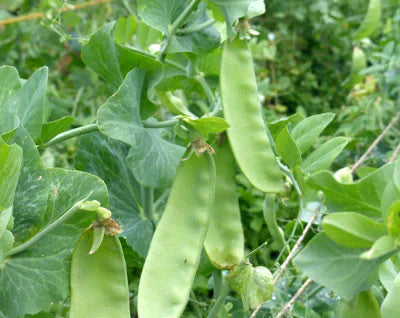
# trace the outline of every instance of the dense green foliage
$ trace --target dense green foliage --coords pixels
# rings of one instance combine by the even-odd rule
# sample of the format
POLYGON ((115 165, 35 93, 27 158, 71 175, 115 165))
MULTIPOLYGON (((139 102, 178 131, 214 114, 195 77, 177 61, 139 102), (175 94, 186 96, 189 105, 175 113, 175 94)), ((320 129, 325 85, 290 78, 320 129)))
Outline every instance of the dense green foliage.
POLYGON ((87 7, 76 6, 82 1, 62 0, 5 0, 0 3, 0 318, 85 317, 88 309, 93 317, 129 316, 142 318, 163 317, 250 317, 255 309, 258 317, 286 317, 308 317, 397 317, 400 285, 400 162, 397 158, 400 139, 400 103, 400 7, 397 0, 342 0, 270 1, 160 0, 91 1, 87 7), (305 291, 286 308, 287 303, 305 282, 305 291), (386 131, 381 140, 358 162, 381 132, 386 131), (91 294, 87 302, 77 295, 91 294))

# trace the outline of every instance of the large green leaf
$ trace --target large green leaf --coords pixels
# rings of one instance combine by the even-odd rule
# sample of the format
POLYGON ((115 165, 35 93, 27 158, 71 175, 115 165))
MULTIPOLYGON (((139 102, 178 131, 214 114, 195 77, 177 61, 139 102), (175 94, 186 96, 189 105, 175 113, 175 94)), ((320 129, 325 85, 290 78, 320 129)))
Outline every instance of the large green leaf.
POLYGON ((92 36, 87 44, 82 49, 82 59, 86 65, 99 74, 103 79, 112 84, 114 89, 118 88, 123 79, 119 66, 117 49, 112 38, 111 33, 115 23, 111 21, 111 23, 106 24, 95 33, 92 36))
POLYGON ((129 144, 132 148, 129 155, 129 164, 137 180, 144 185, 153 188, 165 187, 171 184, 181 157, 184 151, 184 148, 171 143, 164 140, 155 129, 144 129, 140 116, 140 101, 141 91, 144 75, 143 71, 136 69, 127 74, 125 79, 118 90, 105 104, 101 106, 98 112, 98 125, 101 132, 106 135, 129 144))
POLYGON ((123 230, 122 236, 126 238, 128 244, 144 259, 147 253, 153 233, 153 226, 150 220, 146 219, 142 213, 139 205, 141 193, 140 185, 136 181, 132 173, 126 164, 126 157, 129 150, 129 146, 123 143, 104 136, 98 133, 93 133, 81 137, 76 157, 76 168, 95 174, 104 180, 108 186, 110 199, 109 208, 113 212, 113 217, 119 224, 123 230))
POLYGON ((325 233, 320 233, 315 236, 297 256, 295 262, 299 269, 316 282, 332 290, 349 302, 356 295, 370 286, 377 279, 377 272, 379 264, 385 260, 385 258, 378 258, 371 260, 362 259, 360 256, 366 249, 352 249, 341 246, 330 240, 325 233))
MULTIPOLYGON (((9 318, 21 317, 28 313, 32 314, 42 311, 47 311, 51 305, 69 296, 69 281, 70 259, 75 244, 81 233, 93 220, 93 214, 85 211, 78 211, 74 216, 42 238, 35 244, 25 251, 5 259, 0 265, 0 308, 4 315, 9 318)), ((59 169, 49 169, 48 174, 51 186, 53 190, 46 214, 45 224, 69 210, 72 204, 84 198, 93 190, 93 194, 88 199, 101 201, 105 206, 107 202, 107 190, 105 184, 95 176, 82 172, 59 169)))
POLYGON ((17 242, 21 242, 33 235, 37 232, 40 224, 43 220, 44 212, 46 208, 49 190, 47 173, 42 163, 34 142, 28 133, 23 127, 19 127, 13 136, 13 141, 21 147, 23 151, 23 157, 17 189, 15 194, 13 214, 15 218, 14 229, 14 234, 17 242))
POLYGON ((400 188, 399 184, 400 174, 400 162, 396 162, 386 165, 369 174, 364 178, 357 182, 349 184, 344 184, 337 181, 334 177, 332 173, 325 171, 320 172, 313 175, 309 178, 307 184, 319 190, 323 191, 326 197, 328 206, 331 211, 350 211, 359 212, 367 216, 378 218, 384 217, 391 204, 400 198, 400 188))
POLYGON ((284 127, 281 131, 276 139, 276 147, 279 154, 286 163, 292 168, 297 167, 295 166, 301 165, 302 161, 300 152, 287 127, 284 127))
POLYGON ((347 144, 348 140, 344 137, 334 137, 319 147, 309 155, 306 158, 303 163, 303 168, 305 172, 309 173, 313 173, 318 171, 327 169, 335 159, 342 151, 347 144))
POLYGON ((303 120, 296 125, 291 132, 292 136, 296 143, 302 155, 305 152, 313 145, 315 141, 322 132, 333 119, 335 115, 332 113, 325 113, 308 117, 303 120))
POLYGON ((0 105, 0 117, 6 116, 4 117, 14 122, 14 117, 16 114, 20 121, 21 125, 23 125, 31 135, 34 138, 40 135, 44 113, 45 93, 47 82, 48 71, 47 67, 42 67, 34 72, 32 75, 19 90, 14 93, 5 103, 0 105))
POLYGON ((22 162, 22 149, 18 146, 14 144, 10 146, 5 143, 0 136, 0 212, 3 208, 7 208, 12 205, 16 188, 18 181, 21 166, 22 162))
POLYGON ((231 37, 235 33, 234 30, 233 25, 236 20, 247 15, 249 6, 252 0, 234 0, 236 1, 228 0, 207 0, 210 4, 218 9, 220 13, 225 17, 228 33, 231 37))
POLYGON ((1 66, 0 69, 0 105, 6 101, 11 96, 20 88, 20 82, 19 75, 17 69, 11 66, 1 66))
POLYGON ((340 212, 338 213, 333 213, 326 216, 323 220, 323 228, 330 239, 341 245, 352 248, 368 248, 372 246, 375 241, 386 234, 386 228, 384 224, 376 222, 359 213, 351 212, 340 212))

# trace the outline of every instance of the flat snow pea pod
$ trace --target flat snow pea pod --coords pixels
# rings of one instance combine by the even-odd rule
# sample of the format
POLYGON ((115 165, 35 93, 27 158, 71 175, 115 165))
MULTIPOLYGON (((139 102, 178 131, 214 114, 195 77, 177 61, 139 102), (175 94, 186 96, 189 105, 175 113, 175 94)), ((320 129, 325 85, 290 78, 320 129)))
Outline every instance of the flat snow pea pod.
POLYGON ((359 28, 355 34, 354 36, 354 40, 357 41, 361 40, 369 36, 378 28, 379 24, 381 18, 382 10, 381 0, 370 0, 367 12, 365 17, 359 28))
POLYGON ((227 131, 230 144, 236 160, 245 175, 253 186, 266 193, 272 193, 283 192, 283 183, 281 173, 268 138, 265 124, 263 119, 261 106, 260 106, 252 57, 246 41, 237 38, 232 42, 226 40, 223 48, 220 77, 220 82, 223 107, 225 118, 231 126, 227 131))
POLYGON ((165 210, 154 234, 140 279, 138 295, 138 313, 140 318, 153 318, 157 317, 170 318, 180 317, 188 301, 193 281, 197 270, 213 204, 215 188, 215 168, 213 160, 208 151, 199 157, 193 155, 187 160, 181 162, 171 189, 165 210))
POLYGON ((227 141, 224 145, 215 147, 216 183, 215 198, 209 226, 204 245, 209 258, 214 265, 219 268, 231 268, 239 263, 244 257, 244 237, 236 188, 235 169, 235 161, 227 141))
POLYGON ((77 244, 72 257, 71 270, 71 297, 70 318, 130 318, 129 299, 129 293, 126 268, 123 252, 118 237, 114 236, 105 235, 99 249, 93 254, 89 255, 92 246, 93 236, 93 228, 84 232, 77 244))

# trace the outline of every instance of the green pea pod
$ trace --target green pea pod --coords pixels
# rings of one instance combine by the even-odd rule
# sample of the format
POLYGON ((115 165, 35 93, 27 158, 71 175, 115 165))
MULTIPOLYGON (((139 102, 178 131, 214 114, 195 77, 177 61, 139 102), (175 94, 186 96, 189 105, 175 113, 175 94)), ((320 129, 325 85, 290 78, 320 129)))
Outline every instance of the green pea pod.
POLYGON ((220 83, 223 107, 225 118, 231 126, 227 131, 230 144, 236 160, 244 174, 253 186, 266 193, 275 193, 284 191, 281 173, 270 144, 267 134, 267 129, 263 119, 262 110, 260 105, 253 62, 246 40, 241 40, 237 38, 232 42, 226 41, 223 48, 220 77, 220 83))
POLYGON ((215 198, 209 226, 204 245, 210 260, 216 267, 225 269, 231 268, 239 263, 244 258, 244 237, 240 214, 238 198, 236 191, 235 166, 235 161, 228 143, 226 143, 222 146, 214 148, 216 152, 215 158, 216 172, 216 183, 215 198))
POLYGON ((343 83, 342 85, 347 88, 351 88, 355 86, 356 84, 361 83, 364 79, 365 75, 360 75, 359 72, 367 67, 367 63, 365 54, 364 54, 363 50, 357 47, 354 47, 353 51, 352 64, 351 72, 350 74, 343 83))
POLYGON ((93 236, 93 228, 84 232, 77 244, 72 257, 71 270, 71 297, 70 318, 130 318, 129 299, 129 293, 126 268, 123 252, 118 237, 114 236, 105 235, 99 249, 93 254, 89 255, 92 246, 93 236))
POLYGON ((354 36, 354 40, 357 41, 361 40, 369 36, 378 28, 381 17, 382 10, 381 5, 381 1, 379 0, 370 0, 368 8, 367 13, 362 23, 357 31, 354 36))
POLYGON ((140 279, 138 295, 138 312, 140 318, 152 318, 156 317, 171 318, 180 317, 188 301, 193 281, 197 270, 213 204, 215 188, 215 168, 213 160, 208 151, 200 157, 193 155, 187 160, 181 162, 171 189, 169 198, 164 212, 154 234, 140 279))

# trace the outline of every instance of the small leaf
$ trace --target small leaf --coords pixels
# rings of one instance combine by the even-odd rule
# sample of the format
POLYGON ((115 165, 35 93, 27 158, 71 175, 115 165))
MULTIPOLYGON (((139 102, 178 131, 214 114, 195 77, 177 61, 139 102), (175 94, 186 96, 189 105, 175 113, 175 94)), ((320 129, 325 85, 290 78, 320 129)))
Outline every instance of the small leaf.
POLYGON ((395 201, 389 209, 387 215, 387 222, 386 220, 387 228, 389 233, 392 237, 399 238, 400 236, 400 200, 396 201, 396 203, 395 201))
POLYGON ((373 245, 370 250, 366 251, 359 257, 369 260, 380 258, 385 257, 383 258, 388 258, 390 257, 400 250, 400 248, 394 238, 388 235, 385 235, 378 239, 373 245))
POLYGON ((381 282, 384 287, 388 292, 393 288, 395 279, 398 274, 398 271, 393 263, 390 259, 380 265, 379 270, 379 278, 381 282))
POLYGON ((307 151, 314 143, 317 138, 333 119, 336 116, 332 113, 325 113, 323 114, 315 115, 304 119, 293 128, 291 132, 292 136, 296 143, 299 149, 301 154, 307 151))
POLYGON ((230 127, 230 126, 226 121, 225 119, 218 117, 204 117, 202 118, 194 119, 188 118, 184 118, 184 122, 192 126, 193 127, 204 136, 206 137, 208 134, 213 133, 217 133, 225 131, 226 129, 230 127))
POLYGON ((398 300, 399 300, 400 290, 400 274, 398 274, 393 282, 392 288, 388 290, 388 292, 381 306, 381 308, 382 318, 396 318, 400 317, 400 308, 398 300))
POLYGON ((240 294, 245 311, 251 309, 255 309, 258 305, 272 297, 274 287, 272 273, 266 268, 261 266, 253 268, 252 264, 247 259, 238 264, 226 277, 227 282, 231 288, 240 294))
POLYGON ((74 120, 74 117, 70 116, 66 116, 50 122, 43 123, 41 131, 39 140, 41 144, 43 144, 47 142, 57 135, 65 131, 70 127, 74 120))
POLYGON ((0 238, 1 238, 4 232, 5 232, 12 217, 12 207, 10 207, 2 211, 0 211, 0 238))
POLYGON ((300 152, 287 127, 286 127, 281 130, 276 140, 276 146, 279 154, 282 158, 289 166, 291 169, 301 164, 302 161, 300 152))
POLYGON ((291 125, 295 126, 305 118, 302 113, 296 113, 286 118, 281 119, 268 123, 268 128, 274 140, 275 140, 283 128, 284 128, 289 125, 291 125))
POLYGON ((361 214, 353 212, 338 212, 327 215, 324 219, 322 227, 330 239, 343 246, 354 248, 368 248, 372 246, 376 240, 387 233, 384 224, 376 222, 361 214))
POLYGON ((118 19, 116 25, 115 24, 114 37, 114 41, 119 44, 125 44, 130 42, 130 41, 133 37, 136 31, 136 21, 134 17, 133 16, 130 16, 126 17, 122 17, 118 19))
POLYGON ((99 226, 95 225, 93 228, 93 239, 92 244, 90 249, 89 254, 94 254, 99 248, 103 240, 105 232, 105 227, 101 225, 99 226))
POLYGON ((303 164, 303 168, 305 172, 312 173, 316 172, 320 170, 324 170, 328 168, 335 159, 342 151, 347 144, 348 143, 347 138, 343 137, 335 137, 323 144, 314 151, 304 160, 303 164))

